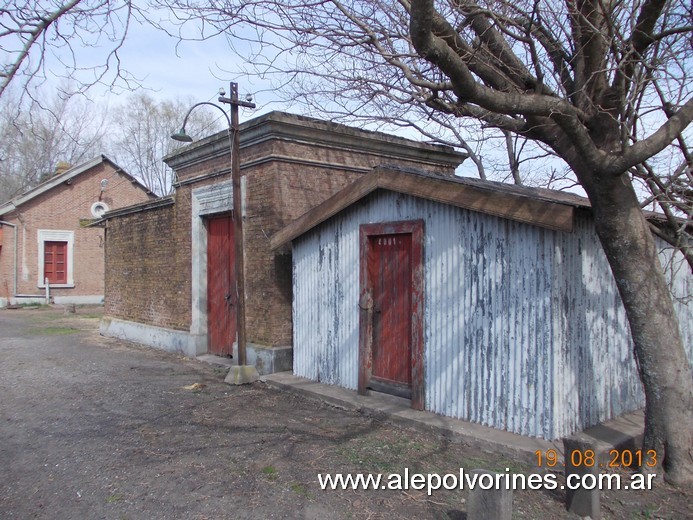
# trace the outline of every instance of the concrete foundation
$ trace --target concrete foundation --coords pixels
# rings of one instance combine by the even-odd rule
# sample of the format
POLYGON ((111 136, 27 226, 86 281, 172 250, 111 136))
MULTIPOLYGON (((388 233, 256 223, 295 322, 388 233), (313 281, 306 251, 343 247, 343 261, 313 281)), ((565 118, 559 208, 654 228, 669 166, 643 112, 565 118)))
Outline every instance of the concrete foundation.
MULTIPOLYGON (((105 336, 126 340, 194 358, 207 354, 207 336, 196 335, 183 331, 174 330, 135 322, 106 317, 101 320, 100 333, 105 336)), ((293 359, 291 346, 282 346, 274 347, 248 343, 246 348, 247 364, 257 370, 258 375, 264 375, 291 370, 293 359)), ((233 359, 238 360, 237 345, 233 345, 233 359)))
POLYGON ((255 366, 247 365, 240 366, 236 365, 231 367, 224 381, 225 383, 233 385, 249 384, 258 380, 259 376, 258 372, 255 366))
MULTIPOLYGON (((77 305, 101 305, 105 302, 103 295, 83 296, 50 296, 51 302, 58 305, 70 304, 77 305)), ((5 297, 0 297, 0 308, 13 305, 32 304, 36 304, 41 305, 46 303, 45 296, 39 295, 27 295, 25 296, 11 296, 9 299, 5 297)))
POLYGON ((100 333, 105 336, 134 342, 195 358, 199 354, 205 353, 195 337, 186 332, 163 328, 145 324, 111 318, 103 318, 100 325, 100 333))
MULTIPOLYGON (((265 375, 292 370, 293 360, 293 351, 291 346, 279 346, 275 347, 260 345, 252 343, 247 343, 246 348, 246 356, 248 365, 256 366, 259 375, 265 375)), ((238 359, 237 343, 233 345, 233 358, 238 359)))

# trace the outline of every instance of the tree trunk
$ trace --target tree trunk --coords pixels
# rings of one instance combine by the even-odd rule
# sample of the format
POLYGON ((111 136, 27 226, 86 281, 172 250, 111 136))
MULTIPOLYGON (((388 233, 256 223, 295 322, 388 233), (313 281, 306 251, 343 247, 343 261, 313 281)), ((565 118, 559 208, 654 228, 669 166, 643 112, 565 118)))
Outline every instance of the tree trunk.
POLYGON ((579 175, 591 201, 597 233, 609 262, 629 321, 637 363, 646 398, 644 450, 656 450, 657 472, 663 467, 670 482, 680 484, 693 482, 693 372, 684 348, 677 317, 652 235, 640 207, 628 176, 602 178, 583 170, 579 175))

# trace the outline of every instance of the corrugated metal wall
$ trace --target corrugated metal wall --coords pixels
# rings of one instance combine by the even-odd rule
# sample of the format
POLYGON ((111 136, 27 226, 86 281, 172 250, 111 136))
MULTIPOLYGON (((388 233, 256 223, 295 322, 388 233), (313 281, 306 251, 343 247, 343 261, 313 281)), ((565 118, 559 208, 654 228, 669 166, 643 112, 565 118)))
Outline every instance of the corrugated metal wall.
MULTIPOLYGON (((390 192, 379 192, 335 217, 294 242, 294 374, 351 389, 357 388, 358 366, 359 224, 412 219, 424 219, 425 321, 425 401, 427 410, 526 435, 554 439, 643 406, 643 396, 633 360, 627 321, 609 268, 592 228, 589 216, 578 214, 574 233, 565 234, 390 192)), ((685 343, 693 343, 693 304, 679 307, 685 343)), ((684 266, 676 281, 680 293, 690 295, 691 281, 684 266)))

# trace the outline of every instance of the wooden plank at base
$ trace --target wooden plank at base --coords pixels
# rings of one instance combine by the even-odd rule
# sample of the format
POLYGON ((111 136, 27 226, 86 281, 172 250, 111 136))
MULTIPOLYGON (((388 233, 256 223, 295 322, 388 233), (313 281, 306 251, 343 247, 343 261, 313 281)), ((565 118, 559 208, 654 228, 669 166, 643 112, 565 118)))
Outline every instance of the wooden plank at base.
POLYGON ((398 385, 394 383, 382 381, 372 377, 367 386, 368 389, 379 392, 397 396, 402 398, 411 399, 411 388, 404 385, 398 385))

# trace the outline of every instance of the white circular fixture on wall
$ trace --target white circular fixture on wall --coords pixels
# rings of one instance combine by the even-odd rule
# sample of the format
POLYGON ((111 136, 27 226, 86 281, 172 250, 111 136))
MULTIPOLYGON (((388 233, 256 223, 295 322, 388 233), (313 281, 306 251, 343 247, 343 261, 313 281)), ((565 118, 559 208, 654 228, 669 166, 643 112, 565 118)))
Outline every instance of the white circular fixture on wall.
POLYGON ((101 218, 109 209, 108 205, 105 202, 99 201, 92 204, 91 209, 91 214, 96 218, 101 218))

